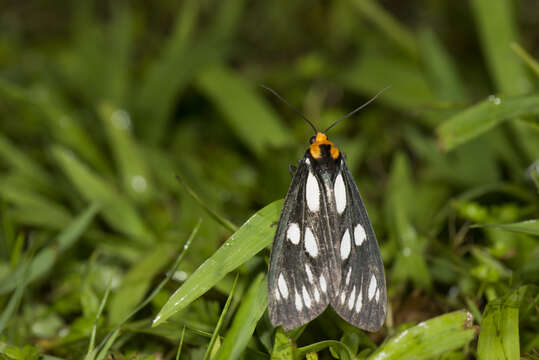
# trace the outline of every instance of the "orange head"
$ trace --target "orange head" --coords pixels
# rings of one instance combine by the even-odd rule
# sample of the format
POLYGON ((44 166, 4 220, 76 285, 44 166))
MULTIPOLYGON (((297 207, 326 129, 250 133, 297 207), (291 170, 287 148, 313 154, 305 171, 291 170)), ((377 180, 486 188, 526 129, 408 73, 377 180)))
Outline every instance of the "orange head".
POLYGON ((320 159, 323 155, 322 147, 329 148, 329 154, 332 158, 336 160, 339 156, 339 150, 333 146, 333 143, 329 141, 324 133, 318 132, 317 135, 312 137, 310 141, 311 143, 310 148, 310 152, 311 156, 315 159, 320 159))

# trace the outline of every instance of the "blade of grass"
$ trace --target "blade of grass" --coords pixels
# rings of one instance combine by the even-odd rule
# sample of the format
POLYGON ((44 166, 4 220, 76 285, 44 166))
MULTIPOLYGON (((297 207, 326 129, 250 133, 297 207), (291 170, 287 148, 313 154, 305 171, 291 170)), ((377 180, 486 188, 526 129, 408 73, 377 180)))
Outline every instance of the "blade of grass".
POLYGON ((208 360, 214 352, 213 348, 217 338, 219 337, 219 333, 221 326, 230 306, 234 293, 239 276, 239 272, 236 276, 232 286, 232 288, 225 304, 215 328, 209 343, 205 354, 202 360, 208 360))
POLYGON ((259 320, 265 312, 267 305, 267 280, 264 274, 259 274, 254 280, 246 294, 242 299, 241 304, 226 335, 218 352, 214 358, 216 360, 231 360, 239 358, 245 349, 253 334, 256 326, 259 320))
POLYGON ((390 233, 392 238, 396 240, 401 250, 402 256, 397 256, 391 275, 393 280, 397 283, 401 283, 407 280, 412 280, 418 287, 430 289, 432 285, 432 280, 429 272, 424 253, 424 249, 426 245, 426 240, 419 236, 416 229, 411 220, 412 206, 414 197, 412 180, 411 176, 412 170, 408 159, 406 155, 402 153, 398 153, 395 157, 391 169, 391 173, 388 188, 388 194, 385 206, 386 218, 390 227, 390 233))
POLYGON ((340 341, 332 340, 327 340, 319 342, 303 347, 299 348, 294 351, 294 359, 301 359, 305 358, 308 353, 317 352, 330 347, 338 354, 339 358, 345 360, 353 360, 354 357, 352 352, 347 345, 340 341))
MULTIPOLYGON (((78 240, 89 225, 99 210, 98 204, 92 204, 82 213, 66 228, 58 235, 52 245, 41 250, 31 261, 27 282, 30 283, 48 274, 58 258, 59 254, 69 248, 78 240)), ((8 292, 14 289, 21 280, 24 275, 24 271, 22 267, 18 267, 4 279, 0 283, 0 295, 8 292)))
POLYGON ((157 143, 165 133, 171 113, 174 109, 178 95, 193 79, 205 67, 222 60, 228 53, 229 39, 235 32, 245 4, 245 0, 235 0, 220 4, 219 10, 212 12, 217 15, 213 23, 207 27, 207 31, 197 36, 196 41, 191 41, 191 35, 196 26, 200 3, 192 0, 184 3, 177 16, 174 33, 167 42, 162 55, 149 69, 144 75, 140 90, 136 97, 135 110, 136 118, 140 120, 141 132, 150 143, 157 143), (145 120, 152 118, 151 123, 145 120), (174 74, 173 78, 169 74, 174 74))
MULTIPOLYGON (((153 300, 153 299, 169 281, 173 276, 177 268, 186 254, 201 225, 201 220, 199 220, 193 229, 186 242, 183 247, 183 249, 167 273, 167 275, 157 286, 143 302, 142 302, 111 331, 105 337, 100 344, 93 352, 100 351, 100 355, 106 347, 112 345, 111 339, 117 337, 122 326, 133 316, 153 300)), ((98 355, 97 359, 99 359, 98 355)))
POLYGON ((102 178, 83 163, 71 152, 67 149, 59 146, 52 147, 52 153, 58 163, 75 187, 88 201, 101 203, 102 207, 102 213, 104 218, 112 227, 121 232, 132 237, 142 245, 149 245, 155 240, 153 235, 148 229, 129 200, 121 194, 102 178))
POLYGON ((254 215, 241 226, 214 254, 198 267, 195 271, 185 282, 168 300, 155 318, 152 326, 157 326, 174 314, 184 308, 207 291, 229 273, 244 263, 263 249, 271 244, 276 229, 271 225, 278 220, 283 201, 279 200, 268 205, 254 215))
POLYGON ((108 308, 108 318, 109 324, 113 325, 122 321, 139 303, 143 298, 151 284, 152 280, 171 259, 171 255, 177 253, 181 243, 177 242, 164 242, 160 243, 148 252, 142 259, 132 266, 122 280, 121 284, 112 296, 108 308))
MULTIPOLYGON (((0 158, 7 164, 25 176, 26 181, 36 182, 44 188, 49 190, 54 189, 54 181, 47 172, 43 169, 41 165, 15 146, 9 139, 3 136, 0 136, 0 158)), ((1 87, 1 80, 0 82, 0 89, 1 87)))
POLYGON ((184 338, 186 327, 184 326, 181 333, 178 348, 175 359, 178 360, 180 359, 181 352, 184 339, 184 338))
POLYGON ((395 18, 381 7, 378 2, 371 0, 354 0, 353 3, 358 9, 362 13, 369 19, 397 46, 401 48, 409 54, 413 58, 418 58, 418 47, 413 33, 400 24, 395 18))
POLYGON ((44 227, 55 229, 63 229, 72 221, 72 217, 68 210, 62 205, 52 201, 48 198, 41 195, 31 190, 12 183, 8 180, 0 180, 0 196, 8 202, 16 205, 14 212, 14 219, 30 225, 40 225, 44 227))
POLYGON ((22 271, 22 276, 18 281, 16 289, 7 304, 4 308, 0 317, 0 335, 2 334, 12 316, 14 315, 21 300, 23 294, 26 287, 28 278, 31 261, 24 261, 21 267, 22 271))
POLYGON ((411 328, 405 330, 388 340, 366 359, 371 360, 394 359, 429 359, 451 350, 457 349, 467 344, 474 339, 476 330, 472 327, 472 315, 467 311, 462 310, 439 316, 421 323, 411 328))
POLYGON ((472 0, 470 4, 476 20, 485 59, 490 69, 490 72, 496 83, 499 91, 509 95, 516 95, 526 93, 531 90, 532 86, 523 67, 523 65, 515 54, 511 51, 510 46, 513 42, 518 41, 517 27, 515 19, 514 4, 511 0, 498 0, 494 2, 487 0, 472 0))
POLYGON ((151 195, 150 175, 147 166, 141 153, 141 150, 135 140, 131 131, 131 122, 130 115, 124 110, 118 109, 107 103, 102 103, 98 110, 111 147, 113 151, 116 164, 119 169, 123 182, 123 188, 130 196, 136 200, 148 200, 151 195))
POLYGON ((481 324, 481 332, 479 336, 477 350, 479 360, 516 360, 520 359, 519 330, 519 305, 526 291, 526 287, 522 287, 511 293, 503 299, 497 299, 488 303, 483 314, 483 320, 481 324))
POLYGON ((237 226, 223 216, 222 216, 208 206, 183 179, 180 175, 176 174, 177 179, 184 187, 188 193, 207 213, 220 224, 224 226, 227 229, 232 232, 236 232, 239 228, 237 226))
POLYGON ((442 148, 448 151, 482 134, 506 120, 517 118, 521 116, 534 115, 539 115, 539 95, 525 95, 527 96, 507 97, 497 97, 491 96, 487 99, 460 112, 443 122, 437 129, 438 139, 442 148))
POLYGON ((103 311, 109 295, 111 287, 111 281, 109 281, 105 292, 101 302, 100 303, 99 307, 94 320, 94 325, 93 325, 87 352, 85 360, 94 360, 93 352, 95 344, 95 339, 97 332, 97 328, 99 319, 103 311))
POLYGON ((462 103, 466 98, 466 92, 462 81, 458 73, 455 63, 448 53, 439 39, 433 31, 429 29, 420 32, 419 37, 422 56, 433 87, 437 94, 439 99, 443 101, 462 103))
POLYGON ((225 119, 241 141, 255 154, 259 156, 263 155, 269 147, 278 147, 293 143, 290 133, 286 131, 275 112, 266 103, 252 85, 233 72, 221 66, 214 66, 203 71, 198 78, 198 86, 222 112, 225 119))
POLYGON ((525 50, 518 44, 518 43, 514 42, 510 45, 513 51, 534 71, 537 76, 539 76, 539 63, 525 50))
POLYGON ((492 227, 514 232, 522 233, 532 235, 539 236, 539 220, 535 219, 523 221, 522 222, 503 224, 495 224, 477 225, 472 226, 474 227, 492 227))
POLYGON ((435 97, 422 70, 417 64, 401 58, 395 58, 378 53, 368 53, 363 55, 348 69, 343 70, 338 77, 339 81, 348 89, 370 97, 386 86, 391 85, 391 89, 385 92, 377 101, 378 102, 387 104, 400 110, 409 111, 416 111, 420 107, 433 102, 435 97))

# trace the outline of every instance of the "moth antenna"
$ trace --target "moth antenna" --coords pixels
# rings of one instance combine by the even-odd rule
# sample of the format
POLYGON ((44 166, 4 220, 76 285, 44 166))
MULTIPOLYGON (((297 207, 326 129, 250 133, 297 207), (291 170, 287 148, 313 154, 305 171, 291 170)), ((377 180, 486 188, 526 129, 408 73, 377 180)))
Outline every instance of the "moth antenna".
POLYGON ((349 113, 341 118, 332 123, 323 133, 325 134, 335 125, 345 119, 350 117, 360 110, 367 106, 383 93, 391 87, 391 85, 388 85, 366 102, 349 113))
POLYGON ((315 136, 318 132, 318 131, 312 122, 301 113, 297 108, 292 105, 281 96, 275 91, 269 87, 262 84, 259 84, 259 86, 270 92, 275 96, 281 101, 287 105, 293 110, 309 124, 313 129, 315 133, 315 136))

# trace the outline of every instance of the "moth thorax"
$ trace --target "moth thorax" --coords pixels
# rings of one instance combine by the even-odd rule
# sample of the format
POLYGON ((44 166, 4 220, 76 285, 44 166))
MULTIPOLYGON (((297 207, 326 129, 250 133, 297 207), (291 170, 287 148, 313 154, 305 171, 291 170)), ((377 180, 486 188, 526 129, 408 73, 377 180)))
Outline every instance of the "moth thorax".
POLYGON ((311 141, 310 152, 311 156, 315 159, 332 159, 337 160, 339 157, 339 150, 335 147, 334 147, 332 142, 328 140, 326 135, 322 133, 318 133, 311 141))

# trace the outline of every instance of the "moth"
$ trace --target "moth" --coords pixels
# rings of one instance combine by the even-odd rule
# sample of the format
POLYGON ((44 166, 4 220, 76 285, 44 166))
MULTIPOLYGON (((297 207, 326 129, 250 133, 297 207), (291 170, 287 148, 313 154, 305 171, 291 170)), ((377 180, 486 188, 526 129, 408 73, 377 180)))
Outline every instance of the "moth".
POLYGON ((358 111, 376 98, 383 90, 366 103, 335 122, 323 132, 319 132, 313 124, 296 109, 271 89, 263 86, 292 108, 309 123, 315 132, 303 157, 294 171, 292 181, 284 202, 271 251, 268 281, 268 307, 270 320, 275 327, 280 326, 286 331, 296 328, 314 319, 330 305, 340 317, 358 328, 373 332, 380 329, 386 317, 386 289, 384 269, 379 247, 365 207, 357 187, 345 161, 345 156, 328 138, 326 134, 334 125, 358 111))

